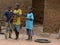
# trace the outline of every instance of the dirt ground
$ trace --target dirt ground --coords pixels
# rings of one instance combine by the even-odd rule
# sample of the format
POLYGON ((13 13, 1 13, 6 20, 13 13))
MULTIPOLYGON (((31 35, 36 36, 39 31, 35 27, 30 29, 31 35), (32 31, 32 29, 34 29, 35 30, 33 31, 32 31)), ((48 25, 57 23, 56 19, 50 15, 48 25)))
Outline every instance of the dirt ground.
POLYGON ((24 27, 21 32, 19 33, 21 33, 19 37, 19 40, 14 40, 15 37, 14 32, 12 35, 13 39, 6 39, 5 40, 4 35, 0 35, 0 45, 60 45, 60 39, 56 39, 56 35, 54 34, 49 35, 41 34, 40 33, 41 33, 43 28, 41 27, 43 26, 36 27, 35 25, 34 30, 35 30, 34 33, 33 37, 33 41, 27 41, 24 39, 27 39, 26 31, 24 27), (34 42, 35 39, 47 39, 51 41, 51 43, 40 43, 34 42), (37 31, 37 32, 36 33, 36 31, 37 31), (39 32, 39 31, 40 31, 41 32, 39 32))
POLYGON ((20 36, 19 40, 14 40, 14 38, 12 39, 5 39, 3 34, 2 36, 1 34, 0 39, 0 45, 60 45, 60 38, 59 40, 54 38, 55 37, 41 37, 43 36, 40 37, 34 36, 33 39, 34 37, 33 41, 26 41, 25 39, 28 37, 25 35, 20 35, 20 36), (51 43, 40 43, 34 42, 35 39, 47 39, 51 41, 51 43))

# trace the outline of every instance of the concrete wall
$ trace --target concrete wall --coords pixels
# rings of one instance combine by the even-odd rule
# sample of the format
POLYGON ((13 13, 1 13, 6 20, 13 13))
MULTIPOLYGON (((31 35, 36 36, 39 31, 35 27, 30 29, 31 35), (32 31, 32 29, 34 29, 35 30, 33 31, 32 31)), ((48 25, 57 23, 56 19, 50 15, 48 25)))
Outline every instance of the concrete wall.
POLYGON ((57 33, 60 27, 60 0, 45 0, 45 4, 44 13, 44 32, 55 33, 57 33))

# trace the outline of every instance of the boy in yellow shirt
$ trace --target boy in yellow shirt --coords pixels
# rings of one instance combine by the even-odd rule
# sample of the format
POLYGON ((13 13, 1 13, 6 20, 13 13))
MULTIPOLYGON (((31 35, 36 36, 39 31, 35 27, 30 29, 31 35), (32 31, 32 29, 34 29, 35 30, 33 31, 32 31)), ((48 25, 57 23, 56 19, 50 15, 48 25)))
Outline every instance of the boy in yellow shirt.
POLYGON ((19 4, 16 4, 16 7, 13 12, 14 13, 13 18, 13 28, 15 32, 16 38, 15 37, 16 41, 19 37, 20 27, 21 23, 21 19, 20 19, 22 14, 22 10, 18 8, 20 7, 19 4))

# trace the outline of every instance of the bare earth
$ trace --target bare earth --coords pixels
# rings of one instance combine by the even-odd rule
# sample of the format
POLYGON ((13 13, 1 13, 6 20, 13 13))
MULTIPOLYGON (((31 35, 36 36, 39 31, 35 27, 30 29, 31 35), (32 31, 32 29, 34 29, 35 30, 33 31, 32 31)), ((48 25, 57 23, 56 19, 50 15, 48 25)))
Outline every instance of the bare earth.
MULTIPOLYGON (((15 37, 14 32, 12 35, 13 39, 6 39, 5 40, 4 35, 0 35, 0 45, 60 45, 60 39, 56 39, 56 36, 52 35, 48 36, 41 35, 37 33, 39 32, 33 32, 38 34, 34 34, 33 39, 33 41, 27 41, 24 39, 27 39, 27 35, 25 34, 23 34, 27 32, 25 32, 21 31, 22 35, 21 33, 20 36, 19 40, 14 40, 15 37), (47 39, 51 41, 51 43, 40 43, 34 42, 35 39, 47 39), (39 37, 39 35, 40 35, 40 36, 39 37), (22 32, 23 32, 23 33, 22 33, 22 32)), ((41 29, 39 30, 42 30, 42 27, 38 27, 41 29)), ((34 30, 36 29, 35 27, 34 30)), ((24 28, 23 29, 24 31, 24 28)), ((37 29, 38 29, 38 28, 37 27, 37 29)), ((40 31, 40 32, 41 32, 42 31, 40 31)))

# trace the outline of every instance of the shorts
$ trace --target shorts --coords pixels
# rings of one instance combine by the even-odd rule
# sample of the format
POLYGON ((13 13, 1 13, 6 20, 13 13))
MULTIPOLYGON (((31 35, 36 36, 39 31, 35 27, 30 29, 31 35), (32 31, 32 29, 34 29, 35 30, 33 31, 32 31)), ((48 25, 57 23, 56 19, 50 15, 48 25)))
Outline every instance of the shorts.
POLYGON ((13 25, 13 30, 17 30, 15 31, 20 32, 20 25, 13 25))
POLYGON ((10 24, 6 22, 5 24, 6 28, 6 32, 12 31, 10 27, 10 24))
POLYGON ((27 35, 31 35, 32 37, 33 33, 33 30, 27 29, 27 35))

